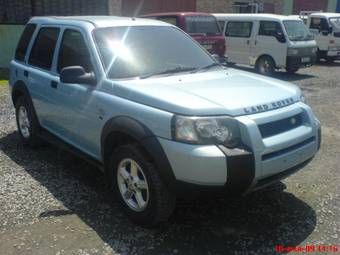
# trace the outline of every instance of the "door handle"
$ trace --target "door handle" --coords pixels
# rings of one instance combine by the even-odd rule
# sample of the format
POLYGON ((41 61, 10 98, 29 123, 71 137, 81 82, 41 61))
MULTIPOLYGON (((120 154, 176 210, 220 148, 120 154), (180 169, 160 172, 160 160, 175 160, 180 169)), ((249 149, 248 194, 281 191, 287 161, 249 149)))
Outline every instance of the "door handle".
POLYGON ((247 45, 251 44, 250 43, 250 40, 247 40, 247 45))
POLYGON ((256 39, 254 43, 255 43, 256 46, 257 44, 257 40, 256 39))
POLYGON ((26 70, 24 70, 24 76, 27 77, 29 76, 29 72, 26 70))
POLYGON ((58 85, 58 82, 54 81, 51 81, 50 86, 55 89, 57 89, 58 85))

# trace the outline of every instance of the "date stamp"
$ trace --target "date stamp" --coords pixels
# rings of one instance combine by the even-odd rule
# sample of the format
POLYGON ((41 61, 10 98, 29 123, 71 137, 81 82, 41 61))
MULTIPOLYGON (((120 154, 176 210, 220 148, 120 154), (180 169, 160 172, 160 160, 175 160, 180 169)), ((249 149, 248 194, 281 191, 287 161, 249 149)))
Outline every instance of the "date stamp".
POLYGON ((286 253, 290 252, 295 253, 311 253, 313 252, 329 254, 332 253, 338 253, 339 251, 339 247, 336 245, 315 245, 295 246, 290 246, 276 245, 275 247, 275 251, 279 253, 286 253))

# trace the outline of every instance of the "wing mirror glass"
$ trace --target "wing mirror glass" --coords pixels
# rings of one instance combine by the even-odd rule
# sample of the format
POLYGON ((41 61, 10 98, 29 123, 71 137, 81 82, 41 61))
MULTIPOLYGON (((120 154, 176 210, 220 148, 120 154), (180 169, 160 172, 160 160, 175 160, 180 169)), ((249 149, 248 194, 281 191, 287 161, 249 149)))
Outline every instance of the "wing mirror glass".
POLYGON ((283 43, 287 42, 286 41, 285 35, 281 32, 277 32, 276 34, 276 38, 279 42, 283 43))
POLYGON ((79 66, 70 66, 62 69, 60 75, 60 81, 64 83, 70 83, 83 84, 94 85, 96 84, 96 80, 95 76, 93 72, 87 73, 83 67, 79 66))

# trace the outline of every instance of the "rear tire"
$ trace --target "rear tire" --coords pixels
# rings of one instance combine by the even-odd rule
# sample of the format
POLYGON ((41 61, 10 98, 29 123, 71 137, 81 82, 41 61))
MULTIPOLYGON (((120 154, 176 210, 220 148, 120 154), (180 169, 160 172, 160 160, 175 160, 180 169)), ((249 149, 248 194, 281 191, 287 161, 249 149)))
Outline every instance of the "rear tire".
POLYGON ((143 154, 143 151, 138 144, 129 144, 118 147, 112 154, 109 165, 110 177, 111 185, 122 209, 132 221, 139 225, 146 227, 153 227, 167 220, 170 216, 175 208, 176 200, 175 196, 171 193, 162 181, 159 175, 159 172, 153 163, 143 154))
POLYGON ((22 97, 18 98, 18 99, 15 104, 16 112, 16 119, 17 127, 19 132, 19 136, 23 144, 32 147, 38 147, 42 144, 42 140, 39 136, 40 128, 40 126, 36 118, 35 119, 34 110, 29 105, 26 98, 22 96, 22 97))
POLYGON ((264 56, 257 60, 256 67, 257 72, 263 75, 270 76, 271 76, 274 74, 275 70, 275 64, 272 58, 268 56, 264 56))

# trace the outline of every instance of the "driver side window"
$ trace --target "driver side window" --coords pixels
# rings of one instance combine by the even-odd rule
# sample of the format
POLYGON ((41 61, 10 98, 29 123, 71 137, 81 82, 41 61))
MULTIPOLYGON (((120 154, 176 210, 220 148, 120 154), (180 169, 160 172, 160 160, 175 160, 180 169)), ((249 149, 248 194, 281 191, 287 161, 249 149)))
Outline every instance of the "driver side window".
POLYGON ((260 26, 259 30, 258 35, 263 36, 269 36, 276 37, 279 33, 283 34, 283 32, 280 23, 273 21, 260 21, 260 26))
POLYGON ((90 55, 82 34, 78 31, 70 29, 66 29, 63 36, 62 42, 60 47, 58 63, 58 74, 64 67, 75 66, 82 66, 86 72, 93 72, 93 67, 91 63, 91 59, 90 55))
POLYGON ((316 29, 320 32, 323 31, 327 31, 329 30, 329 26, 326 19, 322 18, 311 18, 311 22, 310 27, 312 29, 316 29))

